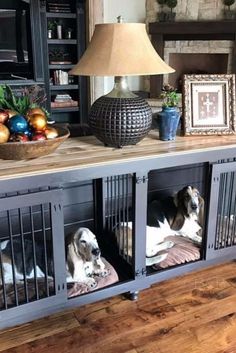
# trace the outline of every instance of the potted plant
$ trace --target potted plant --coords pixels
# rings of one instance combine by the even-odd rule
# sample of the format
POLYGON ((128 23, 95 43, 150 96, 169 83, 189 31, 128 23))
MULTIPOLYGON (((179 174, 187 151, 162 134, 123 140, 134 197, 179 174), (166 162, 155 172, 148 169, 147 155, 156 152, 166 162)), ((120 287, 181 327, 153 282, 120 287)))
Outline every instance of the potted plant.
POLYGON ((172 86, 166 83, 163 87, 162 92, 160 97, 163 99, 162 107, 162 111, 158 113, 159 132, 159 136, 161 140, 165 141, 170 140, 174 140, 176 136, 176 133, 178 126, 180 118, 180 112, 178 106, 180 100, 180 96, 172 86))
POLYGON ((230 6, 232 6, 235 2, 235 0, 223 0, 223 3, 227 8, 224 9, 224 15, 225 19, 231 20, 235 18, 234 12, 231 10, 230 6))
POLYGON ((48 33, 48 38, 50 39, 54 38, 55 31, 56 27, 56 22, 54 21, 48 21, 47 31, 48 33))
POLYGON ((166 21, 166 18, 167 14, 164 10, 164 5, 166 5, 166 0, 157 0, 157 2, 160 6, 160 12, 158 12, 158 21, 162 22, 166 21))
POLYGON ((175 19, 176 14, 177 13, 173 12, 173 10, 177 5, 178 1, 176 0, 166 0, 166 4, 170 9, 170 13, 168 15, 168 20, 170 21, 174 21, 175 19))

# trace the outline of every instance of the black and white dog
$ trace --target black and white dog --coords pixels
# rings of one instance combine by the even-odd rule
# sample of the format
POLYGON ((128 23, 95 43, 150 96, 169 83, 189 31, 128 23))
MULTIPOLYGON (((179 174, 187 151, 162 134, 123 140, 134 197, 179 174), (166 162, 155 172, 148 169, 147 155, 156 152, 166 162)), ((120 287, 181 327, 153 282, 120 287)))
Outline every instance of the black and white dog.
POLYGON ((197 189, 191 186, 186 186, 171 197, 171 196, 161 201, 154 201, 150 203, 148 209, 147 222, 149 226, 160 227, 167 220, 168 223, 171 230, 175 232, 175 234, 189 238, 195 242, 200 243, 202 242, 202 230, 204 222, 204 201, 197 189))
MULTIPOLYGON (((21 282, 25 279, 45 278, 47 272, 48 277, 53 278, 54 276, 52 248, 49 242, 45 244, 38 241, 33 243, 32 239, 26 237, 23 242, 24 250, 22 247, 22 240, 18 237, 12 238, 12 245, 10 240, 2 241, 0 245, 1 249, 0 284, 0 286, 4 280, 4 284, 21 282), (47 256, 44 255, 46 251, 47 256)), ((103 277, 107 276, 108 272, 101 258, 101 252, 97 242, 96 236, 87 228, 80 228, 66 237, 66 258, 67 282, 78 282, 86 284, 91 288, 96 287, 97 283, 93 277, 94 274, 103 277)))
POLYGON ((1 257, 0 278, 0 285, 4 281, 5 285, 6 284, 23 281, 25 279, 40 278, 45 277, 47 271, 47 276, 52 278, 54 271, 53 267, 52 250, 49 241, 44 247, 42 243, 37 242, 33 243, 32 239, 26 237, 23 242, 19 237, 12 238, 12 245, 10 240, 6 240, 1 242, 1 257), (47 254, 45 257, 45 253, 47 254))

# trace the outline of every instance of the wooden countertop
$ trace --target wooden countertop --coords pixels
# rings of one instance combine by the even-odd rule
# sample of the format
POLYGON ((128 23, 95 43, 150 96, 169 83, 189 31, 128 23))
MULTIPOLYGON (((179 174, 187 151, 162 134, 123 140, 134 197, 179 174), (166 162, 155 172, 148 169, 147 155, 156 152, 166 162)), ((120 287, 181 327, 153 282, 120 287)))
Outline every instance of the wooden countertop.
POLYGON ((78 170, 90 167, 94 167, 102 165, 112 165, 118 162, 126 162, 146 160, 152 158, 162 158, 166 156, 170 156, 186 155, 190 153, 223 150, 235 149, 235 158, 236 156, 236 135, 219 136, 189 137, 177 137, 175 141, 159 141, 157 132, 151 131, 146 138, 134 146, 127 146, 120 149, 105 147, 93 136, 85 137, 71 138, 66 141, 53 153, 44 157, 31 160, 14 161, 10 160, 0 160, 0 180, 6 180, 12 178, 16 178, 28 176, 48 174, 72 170, 78 170))

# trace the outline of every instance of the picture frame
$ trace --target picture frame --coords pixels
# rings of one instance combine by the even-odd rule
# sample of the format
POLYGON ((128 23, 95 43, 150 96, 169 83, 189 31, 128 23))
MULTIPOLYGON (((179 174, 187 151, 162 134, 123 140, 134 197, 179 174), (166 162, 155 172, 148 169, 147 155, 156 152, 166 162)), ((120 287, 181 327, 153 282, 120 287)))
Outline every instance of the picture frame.
POLYGON ((235 96, 235 74, 212 74, 190 75, 188 74, 183 76, 183 119, 184 135, 219 135, 236 134, 236 129, 235 96))

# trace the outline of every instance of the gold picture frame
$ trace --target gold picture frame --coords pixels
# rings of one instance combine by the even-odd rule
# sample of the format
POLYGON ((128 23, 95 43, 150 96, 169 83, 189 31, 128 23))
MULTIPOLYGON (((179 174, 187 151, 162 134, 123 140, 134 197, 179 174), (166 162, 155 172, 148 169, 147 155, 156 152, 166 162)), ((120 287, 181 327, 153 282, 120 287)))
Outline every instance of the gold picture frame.
POLYGON ((183 117, 184 135, 219 135, 236 134, 235 95, 235 75, 231 74, 188 75, 183 76, 183 117))

